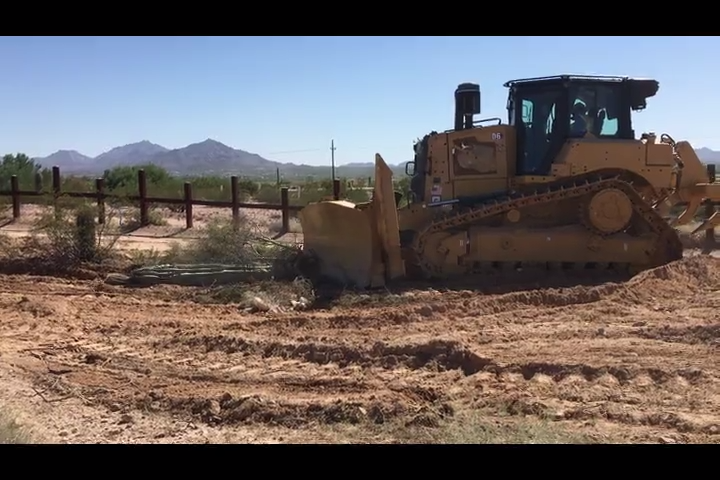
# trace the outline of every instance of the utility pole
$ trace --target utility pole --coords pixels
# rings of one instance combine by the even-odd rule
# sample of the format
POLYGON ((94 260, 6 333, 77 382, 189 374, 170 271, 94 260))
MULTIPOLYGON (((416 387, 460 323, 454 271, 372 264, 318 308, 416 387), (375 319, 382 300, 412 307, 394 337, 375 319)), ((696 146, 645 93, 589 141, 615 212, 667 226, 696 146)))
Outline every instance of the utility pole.
POLYGON ((331 148, 330 146, 331 154, 331 165, 332 179, 334 182, 335 178, 335 151, 336 149, 334 145, 334 140, 335 139, 331 140, 331 148))

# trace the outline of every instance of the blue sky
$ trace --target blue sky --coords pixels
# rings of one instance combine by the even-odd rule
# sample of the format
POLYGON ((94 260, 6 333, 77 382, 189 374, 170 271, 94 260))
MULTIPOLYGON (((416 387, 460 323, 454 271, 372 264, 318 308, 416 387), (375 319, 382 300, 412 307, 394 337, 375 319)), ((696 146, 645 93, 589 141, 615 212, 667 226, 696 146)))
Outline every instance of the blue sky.
POLYGON ((703 146, 720 150, 720 92, 716 88, 718 64, 712 60, 720 49, 719 37, 0 37, 0 153, 24 152, 32 156, 45 156, 59 149, 74 149, 92 157, 110 148, 146 139, 174 149, 209 138, 283 162, 326 164, 330 162, 330 140, 335 138, 337 163, 372 161, 376 151, 392 164, 412 159, 412 141, 430 131, 452 128, 453 92, 457 84, 469 81, 481 84, 483 117, 505 116, 506 90, 502 85, 508 79, 564 73, 609 74, 651 77, 660 80, 660 92, 648 101, 648 109, 635 115, 636 131, 669 132, 676 140, 687 139, 697 148, 703 146))

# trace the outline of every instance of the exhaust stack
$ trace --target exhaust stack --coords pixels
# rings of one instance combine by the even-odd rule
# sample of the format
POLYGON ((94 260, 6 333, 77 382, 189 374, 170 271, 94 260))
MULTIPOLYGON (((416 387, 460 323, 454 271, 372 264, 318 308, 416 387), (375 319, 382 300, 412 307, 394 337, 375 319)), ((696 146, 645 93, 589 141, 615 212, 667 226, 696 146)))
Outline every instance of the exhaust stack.
POLYGON ((481 99, 480 88, 478 84, 470 83, 462 83, 455 89, 455 123, 454 130, 472 129, 473 125, 474 115, 481 113, 481 99))

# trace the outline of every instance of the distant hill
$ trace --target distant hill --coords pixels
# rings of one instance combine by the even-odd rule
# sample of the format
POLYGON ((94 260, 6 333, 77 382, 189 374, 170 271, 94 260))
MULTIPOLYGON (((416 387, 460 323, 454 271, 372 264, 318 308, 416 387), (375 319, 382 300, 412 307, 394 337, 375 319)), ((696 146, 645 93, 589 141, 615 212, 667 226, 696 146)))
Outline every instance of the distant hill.
POLYGON ((68 173, 82 173, 88 171, 88 169, 93 169, 94 159, 78 152, 74 150, 60 150, 46 157, 34 159, 37 163, 43 167, 51 168, 54 165, 60 165, 62 170, 68 173))
POLYGON ((141 163, 157 154, 163 153, 169 150, 165 147, 152 143, 144 139, 143 141, 114 148, 94 158, 94 166, 99 169, 104 169, 141 163))
POLYGON ((149 159, 153 163, 164 168, 172 173, 188 175, 203 174, 211 175, 216 174, 223 174, 242 171, 245 175, 253 175, 274 172, 276 168, 282 165, 278 162, 272 161, 255 154, 232 148, 212 139, 208 139, 203 142, 192 144, 180 149, 171 150, 154 155, 149 159))
MULTIPOLYGON (((151 163, 161 166, 176 175, 236 175, 263 178, 275 178, 278 167, 283 178, 331 176, 331 167, 278 162, 267 159, 257 154, 233 148, 211 138, 179 149, 170 149, 146 140, 139 142, 114 148, 93 158, 83 155, 78 152, 62 150, 43 158, 34 158, 43 167, 59 166, 62 172, 89 175, 100 175, 104 170, 119 166, 129 166, 147 163, 151 163)), ((366 162, 336 166, 336 176, 361 177, 374 175, 374 163, 366 162)), ((391 168, 404 175, 404 164, 399 166, 391 165, 391 168)))
POLYGON ((698 156, 703 163, 709 163, 720 164, 720 151, 714 151, 708 148, 703 147, 696 150, 698 156))

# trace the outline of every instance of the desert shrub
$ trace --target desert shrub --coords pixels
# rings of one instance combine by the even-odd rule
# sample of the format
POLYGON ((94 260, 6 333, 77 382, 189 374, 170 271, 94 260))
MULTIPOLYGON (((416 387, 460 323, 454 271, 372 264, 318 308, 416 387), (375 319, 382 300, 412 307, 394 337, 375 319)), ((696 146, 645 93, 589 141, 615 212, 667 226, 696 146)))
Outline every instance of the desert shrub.
POLYGON ((90 262, 99 263, 111 257, 117 238, 107 238, 103 233, 103 229, 96 228, 96 211, 92 206, 84 204, 72 209, 58 209, 54 212, 43 215, 34 226, 33 233, 43 233, 46 238, 33 237, 34 242, 28 242, 36 248, 29 248, 31 256, 40 257, 54 267, 67 267, 76 266, 84 262, 90 262))
POLYGON ((245 216, 241 214, 240 227, 235 228, 232 222, 224 219, 214 218, 200 231, 198 237, 184 248, 176 247, 167 254, 165 260, 174 263, 224 263, 236 265, 244 265, 250 263, 260 255, 253 241, 256 237, 252 225, 245 216))
MULTIPOLYGON (((130 209, 130 215, 124 219, 121 225, 119 225, 121 233, 126 233, 134 231, 141 227, 140 209, 132 207, 130 209)), ((159 210, 155 208, 148 208, 148 221, 150 226, 164 226, 168 224, 167 220, 163 216, 159 210)))
POLYGON ((262 203, 280 204, 281 198, 280 193, 280 189, 276 185, 272 184, 263 184, 258 190, 254 196, 255 200, 262 203))
POLYGON ((171 176, 168 171, 161 167, 151 164, 142 164, 144 165, 116 167, 105 171, 103 175, 106 187, 110 191, 128 191, 137 192, 138 171, 144 168, 146 181, 148 186, 152 185, 154 186, 167 184, 171 180, 171 176))
POLYGON ((250 271, 265 272, 261 276, 269 272, 278 279, 295 278, 295 263, 298 253, 297 248, 279 244, 257 233, 257 229, 245 218, 241 218, 239 226, 235 227, 231 220, 216 218, 210 221, 206 227, 198 231, 199 236, 184 244, 174 243, 171 248, 163 252, 152 251, 134 255, 133 264, 137 266, 154 266, 166 264, 185 265, 212 264, 223 264, 246 268, 250 271))

